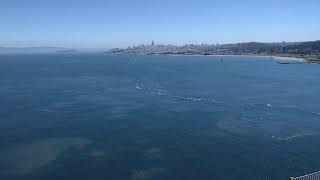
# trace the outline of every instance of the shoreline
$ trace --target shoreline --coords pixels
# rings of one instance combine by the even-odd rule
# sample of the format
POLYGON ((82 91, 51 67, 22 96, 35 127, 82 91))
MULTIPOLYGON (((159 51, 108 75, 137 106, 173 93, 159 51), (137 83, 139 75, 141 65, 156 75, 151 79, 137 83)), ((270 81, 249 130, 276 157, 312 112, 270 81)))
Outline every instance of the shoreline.
POLYGON ((243 57, 257 57, 270 58, 275 60, 290 61, 307 62, 308 62, 308 60, 304 58, 300 57, 285 56, 269 55, 259 55, 255 54, 249 55, 246 54, 242 55, 213 55, 195 54, 155 54, 153 55, 174 56, 204 56, 221 57, 234 57, 238 56, 243 57))
POLYGON ((140 55, 153 56, 151 55, 158 56, 205 56, 222 57, 235 56, 242 57, 240 56, 249 57, 260 57, 269 58, 279 62, 280 63, 285 63, 294 62, 305 63, 320 64, 320 57, 314 57, 314 55, 305 55, 285 54, 207 54, 187 53, 143 53, 123 52, 120 54, 133 54, 140 55))
POLYGON ((303 58, 292 57, 278 56, 271 56, 273 59, 285 61, 293 61, 304 62, 308 62, 307 59, 303 58))

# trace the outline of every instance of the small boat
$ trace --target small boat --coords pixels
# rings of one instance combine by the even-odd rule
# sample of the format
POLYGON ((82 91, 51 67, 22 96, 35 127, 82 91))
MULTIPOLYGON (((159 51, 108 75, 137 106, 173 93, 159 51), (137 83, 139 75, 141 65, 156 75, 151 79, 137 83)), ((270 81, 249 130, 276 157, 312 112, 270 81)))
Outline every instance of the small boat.
POLYGON ((275 63, 282 64, 292 64, 294 63, 286 62, 277 62, 275 63))
POLYGON ((304 62, 293 61, 295 62, 291 61, 287 61, 289 62, 277 62, 275 63, 282 64, 301 64, 304 62))

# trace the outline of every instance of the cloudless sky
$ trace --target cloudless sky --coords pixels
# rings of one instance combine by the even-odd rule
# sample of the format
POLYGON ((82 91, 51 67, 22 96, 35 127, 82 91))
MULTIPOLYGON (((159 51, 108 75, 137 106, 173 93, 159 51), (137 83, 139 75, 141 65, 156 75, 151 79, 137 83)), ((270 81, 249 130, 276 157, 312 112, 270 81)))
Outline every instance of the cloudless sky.
POLYGON ((100 48, 123 47, 145 43, 150 43, 152 39, 157 43, 171 44, 200 43, 231 43, 253 41, 265 42, 286 41, 304 41, 320 39, 320 0, 0 0, 0 46, 61 46, 75 48, 100 48))

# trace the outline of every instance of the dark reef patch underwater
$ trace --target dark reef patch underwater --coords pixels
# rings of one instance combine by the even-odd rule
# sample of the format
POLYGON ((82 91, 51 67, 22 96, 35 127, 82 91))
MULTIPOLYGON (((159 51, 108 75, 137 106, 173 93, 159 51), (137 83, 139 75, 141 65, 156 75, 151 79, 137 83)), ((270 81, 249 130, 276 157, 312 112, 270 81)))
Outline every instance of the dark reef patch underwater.
POLYGON ((282 65, 267 57, 226 56, 221 63, 221 57, 189 56, 154 56, 83 54, 76 55, 58 54, 46 55, 0 55, 0 180, 92 180, 96 179, 139 180, 164 180, 225 179, 256 180, 260 179, 277 180, 320 170, 320 96, 320 65, 302 64, 282 65))

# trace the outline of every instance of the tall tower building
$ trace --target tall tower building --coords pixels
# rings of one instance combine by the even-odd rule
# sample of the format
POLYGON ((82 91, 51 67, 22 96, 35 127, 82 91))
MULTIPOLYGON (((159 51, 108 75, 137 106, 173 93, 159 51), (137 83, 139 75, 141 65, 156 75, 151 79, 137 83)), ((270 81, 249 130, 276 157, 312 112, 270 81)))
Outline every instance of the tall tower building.
POLYGON ((155 44, 153 40, 151 44, 153 47, 155 44))

